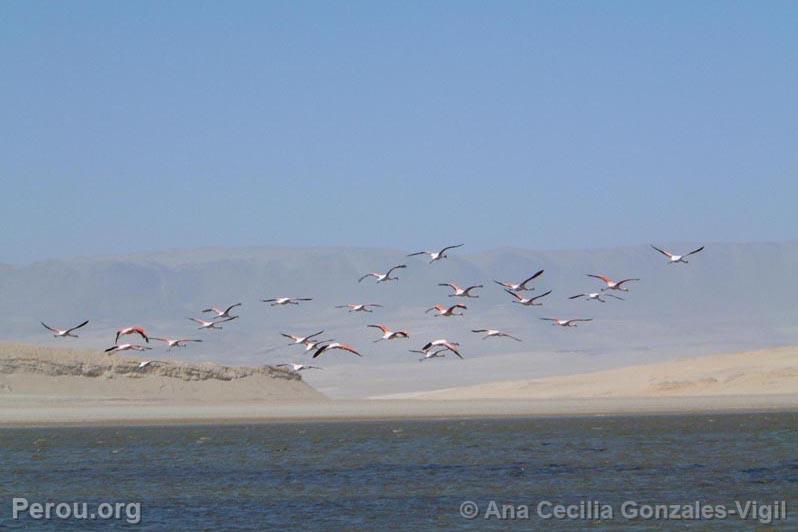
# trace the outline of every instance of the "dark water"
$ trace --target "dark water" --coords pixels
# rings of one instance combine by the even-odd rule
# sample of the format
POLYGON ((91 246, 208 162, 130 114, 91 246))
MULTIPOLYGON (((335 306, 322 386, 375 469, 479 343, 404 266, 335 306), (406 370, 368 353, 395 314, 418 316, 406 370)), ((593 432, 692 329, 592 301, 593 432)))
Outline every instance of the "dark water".
POLYGON ((629 521, 620 515, 620 505, 627 500, 646 503, 733 505, 735 500, 765 503, 786 499, 788 518, 772 524, 778 530, 798 529, 798 414, 740 415, 363 422, 215 426, 0 429, 0 527, 71 528, 131 528, 122 509, 119 520, 11 520, 12 497, 24 497, 31 502, 89 502, 89 512, 99 503, 140 503, 140 529, 312 528, 355 529, 506 528, 616 529, 622 525, 650 529, 752 529, 762 524, 733 517, 716 521, 629 521), (567 504, 592 501, 614 506, 614 519, 544 520, 535 513, 539 501, 567 504), (491 500, 516 506, 516 516, 523 516, 522 505, 529 507, 529 518, 511 521, 482 517, 491 500), (458 511, 464 500, 473 500, 481 508, 479 517, 468 521, 458 511))

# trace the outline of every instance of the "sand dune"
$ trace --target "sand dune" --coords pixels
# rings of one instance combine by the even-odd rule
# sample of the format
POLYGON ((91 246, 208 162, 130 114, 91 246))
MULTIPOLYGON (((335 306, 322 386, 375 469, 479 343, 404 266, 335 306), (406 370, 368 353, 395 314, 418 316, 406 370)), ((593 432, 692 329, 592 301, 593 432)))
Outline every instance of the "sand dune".
POLYGON ((395 394, 384 398, 425 399, 541 399, 574 398, 651 397, 785 395, 798 395, 798 346, 757 351, 680 359, 662 363, 640 365, 595 372, 528 380, 512 380, 408 394, 395 394))
POLYGON ((14 403, 28 406, 41 403, 61 403, 90 400, 163 402, 178 403, 185 402, 218 404, 246 401, 264 402, 315 401, 327 398, 305 383, 297 373, 272 366, 250 367, 231 367, 208 363, 189 363, 168 359, 161 353, 148 356, 154 363, 139 370, 138 365, 142 358, 134 356, 110 355, 95 351, 3 344, 0 348, 0 402, 5 404, 14 403))

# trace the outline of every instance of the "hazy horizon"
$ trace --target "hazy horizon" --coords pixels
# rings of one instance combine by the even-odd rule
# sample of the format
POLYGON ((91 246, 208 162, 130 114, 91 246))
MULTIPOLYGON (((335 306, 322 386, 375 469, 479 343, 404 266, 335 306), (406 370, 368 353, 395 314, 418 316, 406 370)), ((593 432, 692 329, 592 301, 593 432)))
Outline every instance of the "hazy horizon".
MULTIPOLYGON (((265 251, 276 250, 299 251, 313 250, 352 251, 375 250, 382 252, 396 252, 401 257, 412 251, 421 251, 419 246, 404 249, 394 246, 379 246, 336 244, 319 245, 282 245, 278 244, 226 245, 213 245, 190 247, 155 248, 123 251, 115 253, 81 254, 67 254, 59 256, 47 256, 32 260, 15 262, 5 261, 0 264, 13 267, 24 267, 43 262, 52 262, 78 260, 106 260, 164 256, 172 254, 196 254, 204 252, 231 251, 265 251)), ((655 246, 676 251, 693 246, 765 244, 791 244, 798 243, 798 238, 779 240, 754 240, 678 241, 634 242, 625 244, 576 247, 547 247, 537 248, 517 245, 475 246, 465 243, 458 253, 464 256, 471 256, 489 252, 494 252, 506 250, 517 251, 544 252, 608 251, 655 246)), ((435 245, 424 249, 434 250, 435 245)), ((451 243, 457 239, 450 239, 451 243)))
POLYGON ((324 371, 305 376, 310 383, 332 396, 357 396, 418 390, 517 377, 533 377, 663 360, 676 356, 727 352, 798 343, 798 290, 792 280, 798 260, 798 242, 774 243, 711 243, 687 265, 671 265, 647 245, 595 250, 530 250, 506 248, 468 253, 466 247, 451 251, 450 258, 431 265, 422 257, 404 258, 404 250, 364 248, 210 248, 108 257, 54 260, 4 268, 0 289, 6 304, 0 310, 0 340, 101 349, 112 343, 115 329, 138 323, 157 336, 198 335, 205 342, 168 353, 158 345, 150 356, 248 366, 309 360, 302 348, 288 348, 279 332, 305 334, 326 328, 325 336, 355 344, 366 355, 361 359, 339 352, 323 358, 324 371), (622 301, 600 303, 568 300, 568 296, 602 286, 586 273, 641 277, 622 301), (535 283, 538 294, 551 289, 543 307, 525 308, 514 304, 493 279, 519 281, 539 269, 546 271, 535 283), (224 306, 241 301, 240 318, 216 333, 199 332, 186 318, 209 306, 224 306), (406 351, 439 336, 461 341, 466 359, 418 363, 416 355, 406 351), (383 270, 402 261, 408 264, 397 284, 379 285, 356 281, 363 273, 383 270), (52 338, 38 321, 61 327, 82 319, 92 320, 79 339, 63 342, 52 338), (438 282, 484 283, 478 300, 456 301, 438 282), (373 322, 411 331, 411 340, 373 343, 377 334, 364 326, 373 322), (468 307, 464 318, 434 318, 423 311, 435 303, 465 302, 468 307), (537 319, 553 315, 593 317, 594 321, 574 330, 561 330, 537 319), (501 328, 522 337, 525 342, 483 341, 470 328, 501 328), (311 297, 315 300, 293 308, 272 308, 258 300, 276 296, 311 297), (372 314, 349 313, 334 306, 355 302, 384 304, 372 314))

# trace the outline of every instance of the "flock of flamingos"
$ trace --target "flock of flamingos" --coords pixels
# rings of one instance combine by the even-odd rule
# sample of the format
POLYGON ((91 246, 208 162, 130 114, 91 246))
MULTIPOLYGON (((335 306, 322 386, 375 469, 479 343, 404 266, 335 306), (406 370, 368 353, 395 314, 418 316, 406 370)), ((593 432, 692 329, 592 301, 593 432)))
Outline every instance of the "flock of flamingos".
MULTIPOLYGON (((144 351, 152 349, 144 345, 132 343, 118 343, 121 336, 137 335, 147 343, 152 339, 166 343, 169 350, 203 340, 186 338, 152 337, 140 326, 130 326, 117 330, 114 345, 104 350, 109 354, 125 351, 144 351)), ((358 356, 363 356, 351 345, 331 340, 318 339, 324 330, 305 336, 279 333, 292 341, 289 345, 303 345, 306 352, 313 351, 312 359, 332 350, 347 351, 358 356)), ((526 306, 542 306, 539 300, 549 295, 551 290, 532 297, 524 297, 524 293, 536 290, 529 285, 543 274, 545 270, 540 270, 519 283, 492 281, 500 286, 513 298, 512 302, 526 306)), ((586 274, 601 281, 604 285, 598 292, 580 293, 569 298, 606 303, 606 298, 623 299, 611 292, 629 292, 625 285, 640 280, 636 278, 627 278, 616 281, 604 275, 586 274)), ((187 318, 199 325, 197 329, 214 330, 222 329, 221 324, 239 318, 231 312, 242 304, 237 303, 224 308, 211 307, 203 309, 201 313, 213 315, 211 320, 187 318)), ((444 338, 428 341, 421 349, 409 351, 422 354, 421 360, 444 357, 448 351, 462 359, 458 343, 444 338)), ((384 272, 370 272, 359 278, 358 283, 373 277, 378 284, 398 280, 398 271, 408 266, 400 263, 384 272)), ((450 306, 438 304, 425 311, 441 317, 462 316, 467 305, 458 303, 450 306)), ((485 287, 480 284, 463 288, 454 282, 438 284, 452 289, 448 297, 479 298, 472 292, 485 287)), ((374 342, 409 338, 409 332, 401 330, 393 330, 382 324, 368 324, 369 328, 379 329, 383 335, 374 342)), ((443 247, 440 251, 423 251, 412 253, 406 257, 427 255, 431 264, 448 257, 447 252, 464 245, 460 244, 443 247)), ((669 264, 688 263, 686 258, 702 251, 704 246, 682 255, 674 254, 652 245, 653 249, 667 257, 669 264)), ((58 329, 41 322, 57 338, 78 337, 74 332, 89 324, 88 320, 68 329, 58 329)), ((273 306, 298 305, 313 298, 279 297, 260 300, 273 306)), ((581 322, 590 322, 593 318, 571 318, 567 319, 544 317, 540 319, 561 327, 575 327, 581 322)), ((472 329, 473 333, 483 334, 483 339, 494 338, 506 338, 521 342, 521 339, 497 329, 472 329)), ((361 312, 370 313, 381 304, 355 304, 339 305, 335 308, 346 308, 350 312, 361 312)), ((297 371, 322 368, 305 364, 294 363, 277 365, 297 371)), ((144 360, 139 365, 140 369, 152 364, 152 360, 144 360)))

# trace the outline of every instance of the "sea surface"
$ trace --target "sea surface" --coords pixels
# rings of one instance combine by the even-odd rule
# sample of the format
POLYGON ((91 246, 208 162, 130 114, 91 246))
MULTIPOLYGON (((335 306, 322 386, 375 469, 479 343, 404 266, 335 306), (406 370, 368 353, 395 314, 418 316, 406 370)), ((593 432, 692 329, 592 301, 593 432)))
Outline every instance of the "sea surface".
MULTIPOLYGON (((537 528, 614 530, 620 527, 658 530, 755 529, 798 530, 798 413, 772 414, 705 415, 352 422, 306 422, 236 425, 0 429, 0 528, 69 529, 131 528, 160 530, 309 529, 385 530, 537 528), (775 519, 771 525, 733 515, 720 519, 631 519, 648 504, 734 506, 736 502, 756 501, 759 510, 776 501, 785 501, 787 520, 775 519), (23 498, 30 508, 37 503, 84 503, 95 519, 58 518, 34 519, 22 509, 23 498), (558 505, 575 507, 576 517, 559 519, 552 516, 558 505), (118 519, 98 519, 97 511, 107 512, 116 503, 118 519), (613 517, 588 515, 589 511, 609 507, 613 517), (11 518, 15 497, 20 510, 19 519, 11 518)), ((80 506, 69 511, 80 514, 80 506)))

